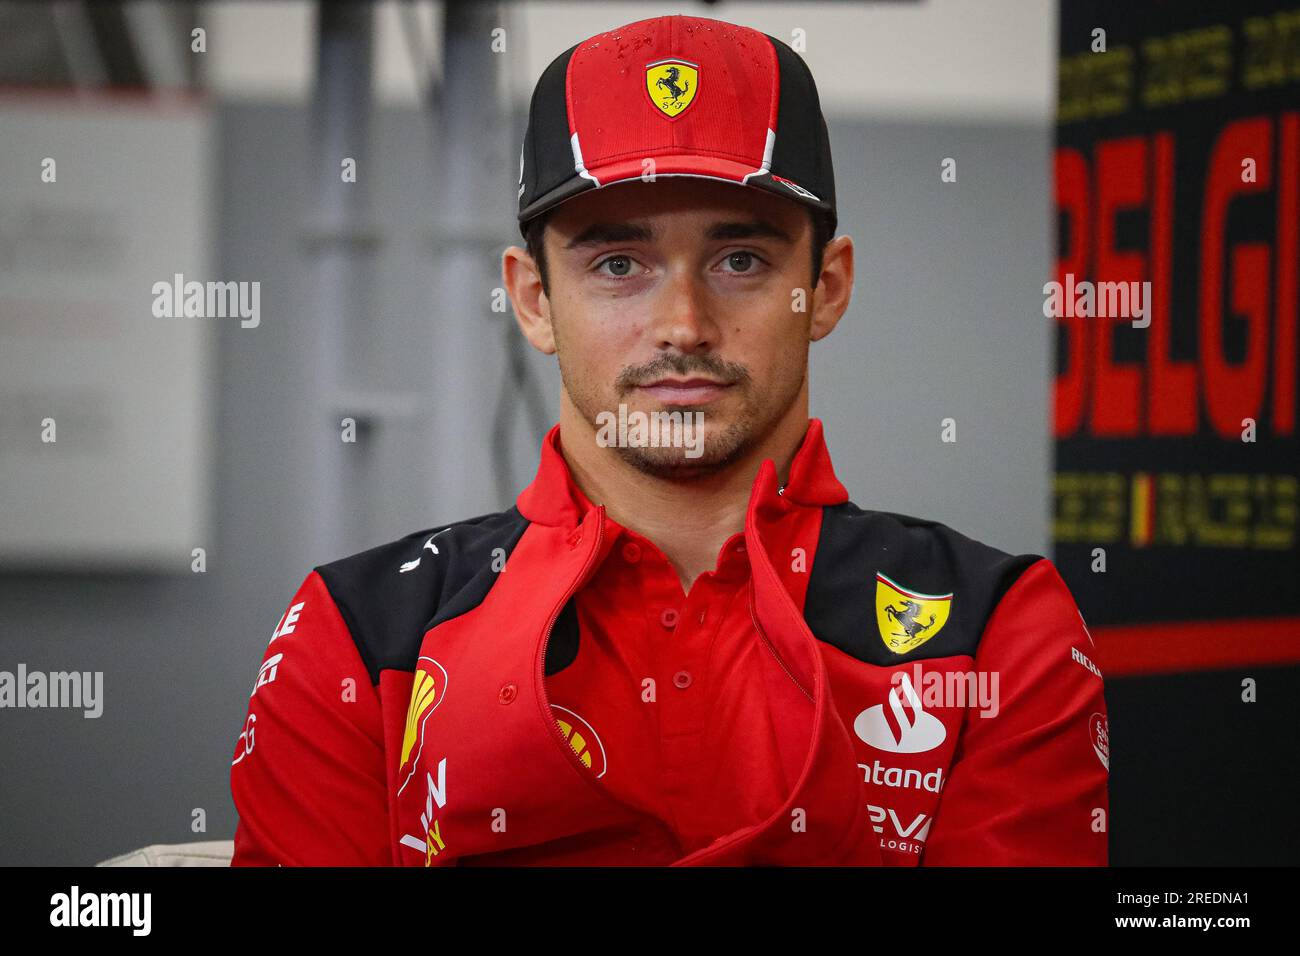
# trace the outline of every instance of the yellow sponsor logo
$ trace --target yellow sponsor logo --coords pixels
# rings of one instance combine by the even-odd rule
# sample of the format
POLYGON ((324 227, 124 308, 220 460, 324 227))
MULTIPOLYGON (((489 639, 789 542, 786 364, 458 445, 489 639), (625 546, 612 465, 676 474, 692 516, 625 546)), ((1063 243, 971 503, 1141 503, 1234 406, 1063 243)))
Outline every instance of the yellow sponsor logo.
POLYGON ((558 705, 552 705, 552 711, 561 734, 584 765, 593 771, 597 778, 603 776, 607 768, 604 746, 594 728, 582 717, 573 711, 558 705))
POLYGON ((427 656, 421 656, 418 662, 413 681, 412 690, 407 712, 403 737, 399 773, 407 771, 402 790, 414 771, 423 742, 424 727, 428 717, 437 707, 445 696, 447 681, 446 671, 438 662, 427 656))

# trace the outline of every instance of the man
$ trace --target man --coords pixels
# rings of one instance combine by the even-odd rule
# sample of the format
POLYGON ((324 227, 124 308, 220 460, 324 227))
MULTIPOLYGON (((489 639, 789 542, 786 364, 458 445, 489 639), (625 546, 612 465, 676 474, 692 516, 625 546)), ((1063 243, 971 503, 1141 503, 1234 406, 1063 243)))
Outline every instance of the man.
POLYGON ((572 47, 548 66, 535 89, 521 161, 519 217, 528 248, 505 251, 502 272, 522 332, 535 348, 557 356, 563 384, 560 422, 546 436, 536 477, 509 510, 438 526, 313 570, 272 636, 234 756, 231 785, 240 814, 234 863, 420 865, 607 864, 1089 865, 1106 863, 1106 709, 1085 626, 1068 590, 1047 558, 1003 553, 935 522, 857 508, 835 476, 819 420, 808 418, 808 344, 828 336, 847 309, 853 278, 852 239, 838 236, 829 141, 811 74, 790 47, 759 32, 709 19, 673 15, 631 24, 572 47))

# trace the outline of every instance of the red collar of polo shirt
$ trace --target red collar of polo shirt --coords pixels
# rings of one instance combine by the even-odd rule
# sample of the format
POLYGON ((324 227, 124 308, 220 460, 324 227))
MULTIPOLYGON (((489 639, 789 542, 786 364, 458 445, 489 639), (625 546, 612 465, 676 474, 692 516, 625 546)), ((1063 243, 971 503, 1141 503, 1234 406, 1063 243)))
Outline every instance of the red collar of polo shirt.
MULTIPOLYGON (((550 429, 543 442, 538 470, 533 482, 519 494, 516 503, 521 514, 530 521, 545 525, 576 526, 593 505, 573 480, 561 450, 559 423, 550 429)), ((787 501, 806 506, 830 506, 848 501, 848 492, 835 475, 824 439, 822 421, 810 417, 807 431, 791 462, 789 480, 781 496, 787 501)))

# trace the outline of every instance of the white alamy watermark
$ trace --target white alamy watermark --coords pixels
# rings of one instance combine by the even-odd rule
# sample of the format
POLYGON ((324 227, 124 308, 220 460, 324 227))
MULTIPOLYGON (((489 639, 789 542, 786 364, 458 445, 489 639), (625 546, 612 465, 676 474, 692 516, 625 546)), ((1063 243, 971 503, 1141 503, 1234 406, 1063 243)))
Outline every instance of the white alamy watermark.
POLYGON ((19 663, 15 672, 0 670, 0 708, 61 708, 82 709, 84 719, 100 718, 103 711, 103 672, 57 672, 29 671, 24 663, 19 663))
POLYGON ((1122 318, 1133 319, 1132 325, 1136 328, 1147 328, 1150 324, 1151 282, 1124 281, 1095 283, 1088 281, 1076 282, 1073 273, 1066 273, 1064 283, 1050 281, 1043 285, 1044 302, 1043 315, 1049 318, 1122 318))
POLYGON ((56 893, 51 898, 50 925, 54 927, 130 927, 134 936, 148 936, 151 931, 151 892, 96 893, 92 892, 81 893, 78 885, 72 885, 68 893, 56 893))
POLYGON ((910 682, 906 671, 895 672, 891 677, 891 684, 904 690, 914 705, 924 707, 979 708, 979 716, 983 718, 996 717, 1000 710, 999 671, 924 671, 920 663, 915 661, 910 682))
POLYGON ((611 411, 602 411, 596 415, 597 432, 596 439, 599 447, 683 447, 685 458, 697 458, 702 455, 704 412, 658 411, 651 412, 635 411, 629 413, 626 404, 620 403, 617 414, 611 411))
POLYGON ((154 283, 151 290, 154 297, 152 313, 157 318, 223 318, 240 317, 242 328, 256 328, 260 323, 260 281, 186 281, 182 273, 176 273, 171 282, 161 281, 154 283))

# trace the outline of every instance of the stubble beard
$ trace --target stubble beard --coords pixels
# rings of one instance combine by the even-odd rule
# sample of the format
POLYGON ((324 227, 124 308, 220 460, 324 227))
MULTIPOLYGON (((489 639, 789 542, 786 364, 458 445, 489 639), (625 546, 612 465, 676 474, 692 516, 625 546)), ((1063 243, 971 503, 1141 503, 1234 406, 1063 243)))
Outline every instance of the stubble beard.
POLYGON ((686 457, 687 448, 681 447, 639 447, 615 446, 615 450, 626 463, 643 473, 661 479, 681 482, 698 480, 725 470, 746 455, 756 443, 756 423, 750 407, 746 406, 737 419, 726 424, 718 434, 712 433, 707 409, 689 406, 667 405, 650 411, 682 411, 683 421, 692 421, 695 412, 703 411, 705 432, 701 444, 702 454, 698 457, 686 457))
MULTIPOLYGON (((659 412, 681 412, 683 421, 693 420, 694 412, 703 412, 705 430, 699 457, 686 457, 686 447, 639 447, 616 445, 611 447, 627 464, 644 474, 663 480, 685 482, 700 480, 725 470, 747 456, 775 425, 794 401, 803 385, 802 377, 792 382, 786 395, 778 396, 770 406, 762 406, 754 399, 752 379, 746 376, 732 385, 721 402, 739 400, 739 412, 718 431, 716 422, 711 423, 708 407, 667 404, 658 407, 641 409, 648 414, 659 412)), ((564 362, 560 359, 559 364, 562 382, 571 402, 594 431, 599 427, 598 414, 616 411, 620 402, 627 404, 626 391, 617 387, 610 390, 612 397, 601 397, 574 380, 566 371, 564 362)))

